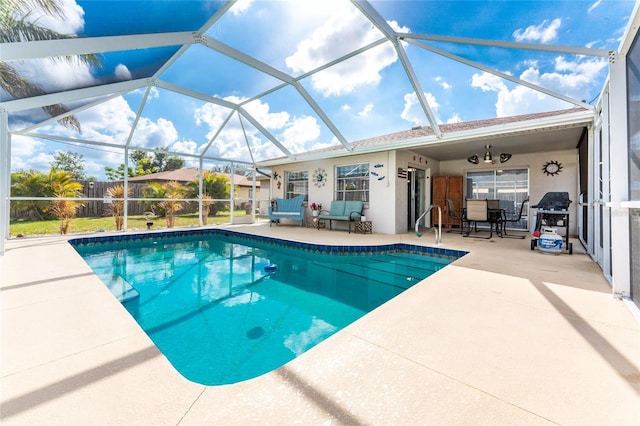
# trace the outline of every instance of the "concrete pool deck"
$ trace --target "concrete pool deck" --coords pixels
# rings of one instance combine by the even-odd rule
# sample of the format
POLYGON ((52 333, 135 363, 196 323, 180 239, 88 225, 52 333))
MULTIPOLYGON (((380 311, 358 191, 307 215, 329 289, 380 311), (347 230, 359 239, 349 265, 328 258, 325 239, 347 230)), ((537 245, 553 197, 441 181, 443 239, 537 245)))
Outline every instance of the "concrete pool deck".
MULTIPOLYGON (((190 382, 180 376, 63 237, 15 239, 6 242, 6 255, 0 256, 1 278, 0 422, 4 425, 96 425, 363 424, 640 424, 640 326, 626 302, 615 299, 600 269, 574 239, 574 254, 550 255, 529 249, 529 239, 469 239, 453 233, 444 235, 442 247, 467 250, 471 253, 398 296, 281 368, 258 378, 232 385, 209 387, 190 382)), ((434 235, 356 235, 355 233, 263 224, 228 226, 233 230, 302 241, 332 244, 375 244, 397 242, 434 245, 434 235)))

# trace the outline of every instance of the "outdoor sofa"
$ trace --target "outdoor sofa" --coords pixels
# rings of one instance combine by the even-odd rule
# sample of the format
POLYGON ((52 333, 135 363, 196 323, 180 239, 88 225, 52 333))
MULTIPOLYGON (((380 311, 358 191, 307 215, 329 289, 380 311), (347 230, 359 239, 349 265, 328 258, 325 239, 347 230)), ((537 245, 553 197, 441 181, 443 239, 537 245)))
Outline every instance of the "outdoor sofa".
POLYGON ((332 229, 332 221, 346 221, 349 225, 349 234, 351 231, 351 222, 357 221, 361 220, 364 203, 361 201, 351 201, 333 200, 329 211, 324 210, 319 213, 318 220, 321 221, 329 221, 329 229, 332 229))

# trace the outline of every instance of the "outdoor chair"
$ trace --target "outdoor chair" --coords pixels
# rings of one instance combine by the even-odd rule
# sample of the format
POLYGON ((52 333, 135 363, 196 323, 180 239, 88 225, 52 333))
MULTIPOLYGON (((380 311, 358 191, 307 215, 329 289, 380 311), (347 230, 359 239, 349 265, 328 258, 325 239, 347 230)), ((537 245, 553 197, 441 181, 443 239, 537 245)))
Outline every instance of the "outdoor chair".
POLYGON ((468 225, 467 230, 463 235, 463 237, 483 238, 488 239, 492 238, 493 232, 493 227, 490 223, 490 231, 488 237, 471 236, 472 222, 474 227, 475 232, 478 232, 477 225, 478 222, 485 222, 489 223, 489 212, 487 200, 469 199, 466 203, 466 213, 465 220, 468 225))
POLYGON ((527 236, 523 235, 508 235, 506 231, 506 227, 507 223, 519 223, 522 218, 524 210, 524 206, 530 201, 528 197, 521 203, 519 211, 517 217, 507 218, 505 217, 502 224, 502 232, 503 236, 507 238, 523 239, 527 236))
MULTIPOLYGON (((459 233, 462 234, 464 229, 463 224, 463 219, 464 217, 462 212, 456 214, 454 204, 452 199, 446 199, 445 201, 447 205, 447 209, 449 217, 459 223, 459 233)), ((446 233, 457 232, 455 229, 449 229, 446 233)))

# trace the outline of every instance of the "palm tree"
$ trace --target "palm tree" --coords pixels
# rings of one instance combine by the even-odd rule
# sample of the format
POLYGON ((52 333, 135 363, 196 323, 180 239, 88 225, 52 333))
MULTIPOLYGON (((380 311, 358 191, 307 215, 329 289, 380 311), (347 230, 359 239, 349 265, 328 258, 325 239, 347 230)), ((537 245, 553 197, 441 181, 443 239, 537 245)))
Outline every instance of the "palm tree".
MULTIPOLYGON (((11 196, 16 197, 48 197, 53 196, 47 175, 35 170, 29 170, 12 173, 11 178, 11 196)), ((30 200, 17 200, 12 202, 12 206, 14 210, 15 217, 26 216, 31 219, 45 220, 44 216, 49 203, 48 201, 30 200)))
POLYGON ((53 196, 59 199, 52 201, 49 209, 53 215, 61 221, 59 229, 61 234, 67 234, 69 229, 71 219, 75 216, 77 210, 81 203, 77 201, 70 200, 67 198, 77 198, 82 196, 81 191, 83 187, 79 182, 75 181, 70 173, 52 168, 49 174, 49 179, 50 185, 53 190, 53 196))
MULTIPOLYGON (((114 218, 117 232, 118 231, 122 230, 124 221, 123 214, 124 216, 124 209, 125 203, 124 198, 125 192, 124 185, 120 185, 122 184, 108 188, 107 195, 114 198, 119 199, 112 201, 111 208, 111 212, 114 218)), ((127 195, 130 197, 131 196, 132 188, 128 187, 127 195)))
POLYGON ((184 202, 178 200, 185 197, 186 188, 176 181, 173 181, 162 184, 157 182, 152 182, 143 188, 143 195, 148 198, 162 198, 163 200, 155 203, 156 208, 155 213, 160 216, 164 215, 167 223, 167 228, 173 228, 175 224, 175 213, 183 209, 184 202))
MULTIPOLYGON (((203 225, 207 225, 207 219, 210 213, 217 214, 221 207, 224 207, 224 202, 214 202, 213 198, 228 198, 228 179, 226 176, 217 174, 213 172, 203 171, 203 184, 202 207, 201 216, 203 225)), ((199 198, 199 179, 187 183, 187 189, 186 198, 199 198)))
MULTIPOLYGON (((24 41, 34 41, 73 38, 73 35, 61 34, 41 26, 37 23, 27 20, 35 9, 49 15, 64 18, 64 14, 60 5, 57 0, 1 0, 0 5, 0 43, 6 43, 24 41)), ((0 86, 8 93, 16 99, 41 95, 47 93, 36 84, 21 76, 13 66, 6 62, 0 62, 0 86)), ((87 55, 69 56, 62 59, 69 61, 76 60, 91 65, 99 66, 100 62, 97 56, 93 54, 87 55)), ((42 108, 49 114, 54 117, 67 113, 69 110, 63 104, 46 105, 42 108)), ((61 124, 80 132, 82 127, 75 116, 70 115, 58 120, 61 124)))

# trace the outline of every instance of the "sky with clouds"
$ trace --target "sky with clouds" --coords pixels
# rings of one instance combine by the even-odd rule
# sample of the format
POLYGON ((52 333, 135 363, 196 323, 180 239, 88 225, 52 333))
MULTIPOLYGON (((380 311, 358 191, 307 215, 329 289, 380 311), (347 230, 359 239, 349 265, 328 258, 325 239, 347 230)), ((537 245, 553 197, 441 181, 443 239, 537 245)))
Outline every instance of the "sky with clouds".
MULTIPOLYGON (((88 174, 103 179, 105 164, 115 167, 123 161, 122 151, 108 146, 79 147, 70 141, 77 139, 151 149, 162 146, 194 157, 184 157, 188 165, 196 165, 195 156, 205 151, 208 157, 253 162, 284 155, 254 123, 266 130, 279 144, 294 154, 341 143, 304 97, 306 93, 348 142, 430 124, 396 51, 389 41, 364 50, 383 36, 350 2, 334 0, 300 2, 240 0, 206 31, 207 36, 294 78, 299 77, 300 90, 201 44, 194 44, 159 77, 161 81, 241 106, 242 113, 159 87, 152 87, 146 97, 144 88, 76 113, 83 129, 80 134, 54 123, 43 126, 37 132, 64 137, 63 143, 16 134, 12 136, 12 169, 48 169, 55 151, 74 151, 84 155, 88 174), (322 66, 360 49, 364 51, 329 67, 322 66), (142 113, 133 131, 132 126, 140 109, 142 113)), ((412 44, 401 41, 423 92, 439 124, 570 108, 570 104, 420 47, 421 43, 578 100, 594 103, 609 71, 606 58, 429 41, 412 44)), ((396 32, 617 50, 634 5, 632 1, 445 1, 397 1, 371 1, 370 3, 396 32)), ((64 19, 33 13, 29 18, 60 33, 86 37, 116 34, 198 30, 223 3, 192 0, 166 0, 123 2, 92 0, 59 0, 64 10, 64 19)), ((51 92, 119 81, 152 77, 160 65, 176 52, 177 46, 100 54, 101 68, 73 61, 42 59, 11 63, 25 77, 51 92)), ((17 131, 47 118, 41 110, 30 110, 10 115, 10 129, 17 131)), ((9 100, 8 93, 1 92, 2 100, 9 100)))

